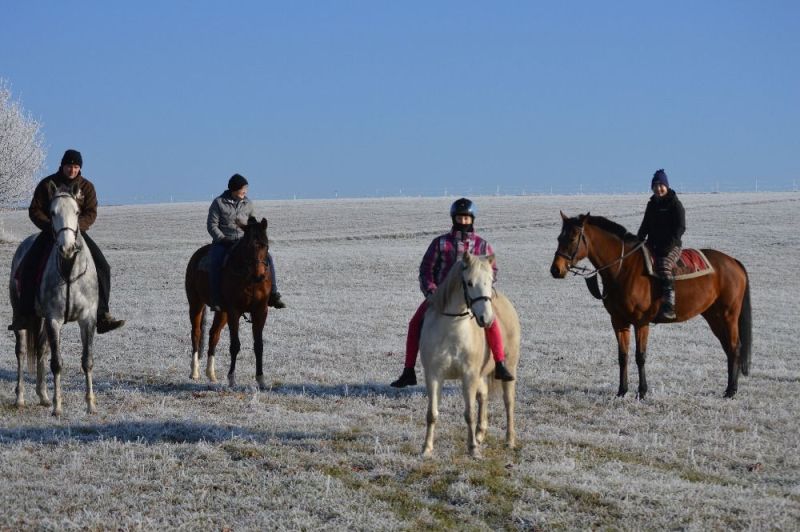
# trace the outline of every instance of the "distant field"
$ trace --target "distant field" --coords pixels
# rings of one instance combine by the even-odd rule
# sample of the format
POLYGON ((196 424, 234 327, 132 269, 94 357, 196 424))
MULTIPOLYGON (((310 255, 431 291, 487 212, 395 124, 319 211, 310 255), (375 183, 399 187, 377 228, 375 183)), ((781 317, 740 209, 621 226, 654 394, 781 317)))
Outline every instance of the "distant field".
MULTIPOLYGON (((723 400, 726 378, 725 354, 702 319, 651 330, 647 367, 650 393, 646 401, 615 397, 618 373, 616 347, 608 316, 580 279, 553 280, 548 273, 560 227, 559 211, 607 216, 635 232, 643 214, 646 196, 543 196, 478 198, 477 230, 495 246, 500 268, 498 286, 517 306, 523 326, 517 400, 518 450, 503 448, 502 402, 493 400, 490 436, 479 462, 466 457, 461 394, 454 382, 444 393, 433 461, 420 459, 425 427, 425 386, 399 390, 387 386, 402 370, 406 324, 421 299, 416 280, 419 260, 431 239, 448 228, 449 198, 256 202, 257 213, 268 218, 279 284, 290 308, 271 312, 266 329, 266 376, 272 390, 256 391, 251 339, 244 324, 236 388, 191 381, 188 311, 183 288, 184 268, 193 250, 210 240, 205 230, 206 204, 101 207, 93 235, 112 265, 112 311, 129 322, 121 331, 97 337, 94 376, 99 414, 85 414, 77 325, 65 326, 64 416, 54 420, 48 408, 36 406, 32 379, 28 378, 27 406, 19 412, 13 405, 16 368, 12 333, 0 337, 0 529, 298 529, 539 529, 798 529, 800 525, 800 350, 796 341, 800 316, 800 194, 796 193, 682 195, 687 214, 686 247, 713 247, 735 256, 747 267, 751 282, 754 325, 751 376, 741 378, 735 400, 723 400)), ((24 211, 2 215, 5 238, 19 241, 33 230, 24 211)), ((0 243, 0 277, 6 280, 15 242, 0 243)), ((216 356, 218 377, 227 374, 227 332, 216 356)), ((4 288, 0 316, 4 331, 12 316, 4 288)), ((631 390, 638 385, 633 360, 631 390)))

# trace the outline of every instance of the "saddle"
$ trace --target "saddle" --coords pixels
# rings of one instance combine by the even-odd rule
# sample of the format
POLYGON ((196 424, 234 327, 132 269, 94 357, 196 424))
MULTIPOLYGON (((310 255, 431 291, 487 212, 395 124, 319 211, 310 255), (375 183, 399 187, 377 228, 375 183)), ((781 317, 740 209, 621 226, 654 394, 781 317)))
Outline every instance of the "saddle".
MULTIPOLYGON (((687 248, 682 250, 681 254, 673 269, 674 280, 683 280, 708 275, 714 272, 714 268, 704 254, 700 250, 696 249, 687 248)), ((648 276, 658 277, 655 271, 655 259, 653 253, 646 244, 641 248, 644 255, 648 276)))

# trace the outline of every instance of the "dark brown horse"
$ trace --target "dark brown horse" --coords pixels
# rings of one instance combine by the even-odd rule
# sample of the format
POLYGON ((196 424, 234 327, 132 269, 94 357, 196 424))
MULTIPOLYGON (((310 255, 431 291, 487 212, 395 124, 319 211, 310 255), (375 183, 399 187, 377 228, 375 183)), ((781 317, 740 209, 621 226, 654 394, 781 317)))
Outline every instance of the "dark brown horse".
MULTIPOLYGON (((655 318, 659 309, 661 296, 659 280, 648 275, 638 239, 619 224, 602 217, 586 215, 570 218, 561 213, 563 221, 557 249, 550 271, 554 278, 564 278, 569 271, 581 274, 575 266, 581 259, 588 258, 600 276, 606 293, 603 303, 610 316, 617 339, 620 372, 618 396, 624 396, 628 390, 628 377, 627 368, 629 355, 630 327, 634 327, 636 343, 636 360, 639 376, 638 397, 644 398, 647 391, 645 364, 649 327, 655 318)), ((743 265, 737 260, 721 252, 711 249, 702 249, 715 270, 712 274, 675 282, 677 323, 701 314, 721 343, 727 356, 728 380, 724 397, 731 398, 737 393, 739 371, 746 376, 749 372, 751 349, 751 313, 748 275, 743 265)))
MULTIPOLYGON (((228 376, 230 387, 235 385, 234 375, 237 355, 240 351, 239 330, 239 320, 243 313, 250 313, 256 360, 256 379, 261 390, 265 389, 263 373, 263 332, 268 312, 268 300, 272 284, 268 262, 267 220, 263 219, 259 222, 251 216, 246 225, 241 225, 244 235, 232 248, 222 271, 221 310, 215 313, 209 336, 208 355, 206 374, 211 382, 216 382, 214 354, 223 327, 227 323, 230 334, 230 365, 228 376)), ((203 347, 206 306, 210 300, 210 290, 208 272, 200 266, 201 260, 206 256, 210 248, 210 244, 197 250, 192 256, 186 269, 185 284, 191 322, 192 358, 191 379, 199 379, 199 354, 203 347)))

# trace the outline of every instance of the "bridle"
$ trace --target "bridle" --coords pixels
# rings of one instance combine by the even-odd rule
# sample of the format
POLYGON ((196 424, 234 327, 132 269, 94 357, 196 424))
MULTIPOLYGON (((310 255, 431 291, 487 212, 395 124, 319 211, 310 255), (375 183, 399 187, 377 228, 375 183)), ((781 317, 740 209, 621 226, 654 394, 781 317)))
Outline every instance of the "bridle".
MULTIPOLYGON (((460 313, 448 313, 442 312, 443 315, 451 317, 463 317, 470 316, 475 319, 475 315, 472 310, 472 306, 479 301, 488 301, 490 304, 492 300, 492 296, 484 296, 470 297, 467 284, 462 275, 461 282, 464 300, 467 307, 467 311, 460 313)), ((462 265, 462 271, 466 270, 466 265, 462 265)))
POLYGON ((605 299, 608 294, 605 285, 601 294, 598 285, 597 277, 600 272, 608 269, 616 265, 618 274, 621 269, 623 260, 633 254, 645 245, 645 241, 640 241, 626 253, 624 239, 620 238, 621 248, 620 256, 608 264, 598 267, 593 270, 582 266, 578 266, 574 264, 574 260, 578 253, 582 242, 588 247, 588 242, 585 235, 585 226, 581 225, 580 235, 571 256, 557 250, 555 255, 564 258, 568 261, 568 269, 573 275, 583 277, 591 293, 598 299, 605 299))

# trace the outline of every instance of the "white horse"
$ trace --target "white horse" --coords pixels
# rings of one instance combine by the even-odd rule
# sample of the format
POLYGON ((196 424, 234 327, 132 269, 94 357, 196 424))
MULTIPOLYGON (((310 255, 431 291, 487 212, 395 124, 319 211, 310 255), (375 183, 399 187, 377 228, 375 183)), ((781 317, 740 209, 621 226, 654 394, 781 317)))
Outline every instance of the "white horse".
MULTIPOLYGON (((96 269, 91 254, 80 233, 78 225, 80 190, 77 184, 58 188, 51 184, 50 215, 55 244, 49 255, 36 296, 36 318, 26 330, 15 331, 18 368, 18 378, 16 390, 16 406, 24 406, 23 356, 27 350, 28 367, 37 366, 37 394, 41 404, 47 406, 51 405, 46 388, 44 351, 48 340, 51 353, 50 365, 54 376, 54 389, 53 416, 62 414, 62 406, 60 337, 63 324, 72 321, 79 321, 82 344, 82 368, 85 375, 87 411, 95 414, 96 406, 92 383, 93 354, 92 350, 99 294, 96 269)), ((10 299, 16 316, 20 303, 14 278, 23 258, 32 245, 37 235, 31 235, 19 245, 13 258, 11 272, 10 299)))
MULTIPOLYGON (((510 301, 501 293, 492 290, 494 256, 480 257, 465 253, 461 261, 452 267, 445 280, 432 297, 430 306, 425 315, 421 334, 420 351, 428 395, 427 428, 423 456, 430 457, 433 451, 434 425, 438 418, 438 403, 443 379, 461 379, 465 407, 464 415, 467 426, 467 448, 473 457, 480 458, 478 445, 485 439, 488 428, 488 391, 495 382, 492 375, 495 365, 486 341, 483 328, 490 326, 495 319, 499 319, 506 351, 505 363, 512 374, 516 373, 520 348, 520 327, 517 313, 510 301), (475 416, 475 401, 478 408, 475 416)), ((514 419, 515 381, 502 382, 506 416, 506 444, 513 449, 516 442, 514 419)))

